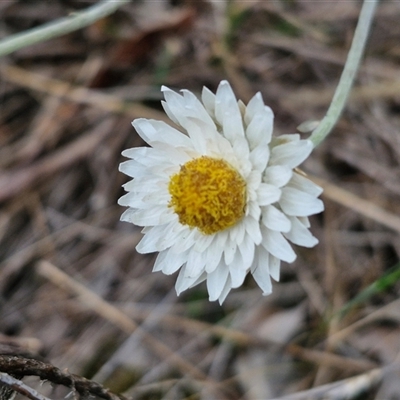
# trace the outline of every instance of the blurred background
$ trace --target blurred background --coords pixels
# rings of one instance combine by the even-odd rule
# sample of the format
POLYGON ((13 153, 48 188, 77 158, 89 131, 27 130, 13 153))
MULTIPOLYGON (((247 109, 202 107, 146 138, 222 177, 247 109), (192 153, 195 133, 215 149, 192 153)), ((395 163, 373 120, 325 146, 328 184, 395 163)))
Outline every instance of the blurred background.
MULTIPOLYGON (((144 145, 130 124, 137 117, 166 119, 160 105, 162 84, 176 90, 187 88, 198 95, 204 85, 214 91, 221 79, 228 79, 238 97, 246 102, 259 90, 275 114, 275 134, 294 133, 301 123, 323 118, 340 77, 361 7, 361 1, 135 0, 90 27, 20 50, 0 60, 0 354, 23 355, 100 383, 116 393, 135 399, 289 399, 320 398, 311 390, 324 392, 323 385, 364 374, 365 382, 357 387, 355 379, 341 383, 338 390, 356 399, 400 399, 397 363, 400 349, 399 255, 400 137, 400 2, 383 1, 379 5, 362 66, 347 107, 335 130, 302 167, 325 188, 325 212, 311 219, 313 233, 321 242, 315 249, 296 249, 299 258, 291 265, 282 264, 280 283, 274 283, 273 294, 264 298, 250 275, 242 288, 232 291, 223 305, 209 302, 204 284, 177 296, 174 287, 176 277, 151 272, 156 255, 138 255, 134 249, 141 237, 140 228, 118 221, 123 209, 116 204, 127 177, 117 171, 123 149, 144 145)), ((0 3, 0 37, 6 37, 92 6, 96 2, 65 0, 9 0, 0 3)), ((64 398, 72 390, 59 384, 42 383, 37 376, 24 381, 52 399, 64 398)))

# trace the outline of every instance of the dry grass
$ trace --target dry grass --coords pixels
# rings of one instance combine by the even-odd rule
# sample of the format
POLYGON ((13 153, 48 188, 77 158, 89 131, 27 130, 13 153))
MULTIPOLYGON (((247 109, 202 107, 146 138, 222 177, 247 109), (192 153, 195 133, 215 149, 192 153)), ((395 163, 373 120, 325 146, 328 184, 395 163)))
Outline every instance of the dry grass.
MULTIPOLYGON (((325 213, 312 219, 312 231, 321 243, 312 250, 299 249, 298 259, 291 265, 282 265, 282 282, 274 284, 274 293, 265 299, 250 277, 243 288, 231 292, 223 306, 209 302, 203 285, 177 297, 173 288, 175 278, 151 272, 154 255, 139 255, 134 250, 141 236, 139 228, 118 221, 123 210, 116 204, 127 178, 117 171, 123 149, 143 144, 129 123, 136 117, 166 119, 160 108, 160 84, 199 92, 203 84, 214 90, 221 79, 229 79, 238 97, 246 101, 258 90, 276 113, 276 133, 293 133, 301 122, 322 119, 338 81, 357 21, 359 5, 356 1, 322 2, 301 0, 212 2, 207 0, 136 1, 89 28, 17 52, 1 61, 0 72, 0 335, 0 354, 26 356, 59 368, 66 374, 78 374, 131 399, 319 399, 330 389, 330 398, 399 399, 398 362, 400 347, 400 311, 398 278, 387 281, 360 299, 356 297, 398 264, 400 223, 400 82, 398 72, 400 2, 384 2, 379 6, 363 65, 346 111, 331 136, 312 155, 303 168, 324 187, 325 213)), ((0 4, 2 36, 18 32, 88 6, 90 2, 67 0, 29 2, 12 0, 0 4)), ((23 382, 52 399, 62 398, 72 389, 61 390, 62 382, 52 386, 31 378, 23 382)), ((78 389, 72 396, 89 397, 78 389)))

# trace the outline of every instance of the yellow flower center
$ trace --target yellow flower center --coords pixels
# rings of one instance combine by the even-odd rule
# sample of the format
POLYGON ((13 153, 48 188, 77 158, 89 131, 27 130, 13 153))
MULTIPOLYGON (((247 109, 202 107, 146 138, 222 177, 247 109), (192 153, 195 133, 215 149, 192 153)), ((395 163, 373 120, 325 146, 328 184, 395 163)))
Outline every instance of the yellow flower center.
POLYGON ((212 234, 223 230, 233 225, 243 217, 245 211, 246 197, 246 184, 239 172, 223 160, 206 156, 202 156, 188 162, 181 166, 180 172, 171 177, 168 188, 171 195, 170 205, 179 217, 179 223, 195 227, 205 234, 212 234))

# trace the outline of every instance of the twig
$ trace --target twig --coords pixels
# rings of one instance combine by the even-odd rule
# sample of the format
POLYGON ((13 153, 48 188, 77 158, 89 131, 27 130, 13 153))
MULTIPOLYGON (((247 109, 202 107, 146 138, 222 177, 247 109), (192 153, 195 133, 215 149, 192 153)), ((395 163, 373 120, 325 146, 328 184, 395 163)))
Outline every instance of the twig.
POLYGON ((91 24, 104 17, 113 13, 119 8, 131 0, 103 0, 97 4, 81 12, 77 12, 71 13, 68 17, 62 18, 24 32, 13 35, 1 41, 0 42, 0 57, 11 53, 22 48, 66 34, 82 28, 91 24))
POLYGON ((343 189, 320 178, 310 177, 312 180, 324 189, 323 195, 331 200, 344 206, 393 230, 400 233, 400 217, 394 214, 389 212, 369 201, 361 198, 343 189))
MULTIPOLYGON (((318 350, 306 348, 293 343, 283 343, 259 337, 250 333, 219 325, 168 314, 160 315, 160 322, 174 327, 180 329, 199 334, 205 332, 211 336, 223 339, 223 340, 232 342, 236 346, 246 347, 253 346, 260 348, 270 347, 272 346, 293 356, 316 364, 322 364, 337 368, 341 370, 345 369, 359 372, 363 372, 377 367, 377 364, 370 361, 354 359, 318 350)), ((148 312, 140 310, 133 310, 136 319, 144 320, 148 317, 148 312)))
POLYGON ((81 104, 86 104, 113 113, 120 113, 135 118, 139 117, 156 119, 171 123, 167 116, 162 112, 143 105, 137 102, 129 102, 115 95, 106 93, 100 90, 90 89, 83 86, 73 85, 68 82, 58 79, 53 78, 13 65, 5 65, 0 67, 0 72, 4 80, 29 89, 37 91, 68 100, 81 104))
POLYGON ((0 386, 7 386, 11 390, 19 393, 23 395, 32 400, 51 400, 39 393, 35 390, 26 385, 21 381, 11 376, 6 373, 0 372, 0 386))
POLYGON ((0 201, 6 200, 53 174, 87 157, 110 132, 114 119, 107 118, 91 132, 83 136, 69 144, 27 167, 10 170, 1 174, 0 181, 0 201))
MULTIPOLYGON (((14 356, 0 355, 0 371, 4 371, 8 374, 18 375, 22 377, 27 376, 36 376, 43 380, 75 389, 79 394, 97 396, 106 400, 125 400, 126 398, 121 395, 117 395, 95 382, 80 376, 61 371, 61 370, 51 364, 32 359, 14 356)), ((45 400, 46 398, 40 395, 41 397, 28 397, 34 400, 45 400)), ((14 390, 19 391, 18 389, 14 388, 14 390)))
POLYGON ((310 139, 314 144, 314 148, 321 143, 331 131, 339 118, 345 105, 356 75, 365 46, 377 4, 379 0, 364 0, 360 15, 350 50, 348 54, 345 66, 331 103, 325 116, 315 130, 311 134, 310 139))
MULTIPOLYGON (((222 326, 209 324, 203 322, 184 319, 165 315, 162 319, 180 328, 189 329, 189 324, 193 325, 197 333, 207 331, 212 335, 216 336, 243 346, 269 346, 274 345, 296 357, 316 363, 321 363, 341 368, 345 365, 349 369, 357 371, 374 368, 376 365, 370 362, 346 358, 333 354, 329 354, 315 350, 306 349, 294 344, 288 344, 276 343, 269 340, 264 340, 244 332, 226 328, 222 326)), ((47 261, 43 261, 38 264, 38 272, 43 276, 58 286, 79 296, 80 301, 91 308, 99 315, 112 323, 126 333, 131 333, 135 330, 141 329, 129 316, 115 307, 105 301, 78 282, 74 280, 47 261)), ((156 353, 165 357, 169 356, 171 350, 162 345, 147 333, 143 333, 144 337, 144 341, 148 344, 150 349, 156 353)), ((172 353, 173 359, 170 360, 183 370, 199 379, 199 371, 186 361, 182 359, 176 354, 172 353), (187 369, 182 369, 186 366, 187 369)), ((143 319, 146 316, 136 311, 137 318, 143 319)))
POLYGON ((81 302, 89 307, 99 315, 112 323, 126 333, 131 334, 135 331, 141 333, 143 341, 151 351, 155 354, 164 358, 180 370, 183 375, 190 375, 194 378, 200 380, 205 384, 210 384, 216 388, 216 382, 209 378, 200 369, 184 359, 177 353, 173 352, 171 349, 148 333, 143 331, 141 327, 133 320, 123 312, 110 304, 81 284, 73 279, 49 262, 45 261, 38 262, 38 271, 40 275, 66 290, 79 296, 81 302))
POLYGON ((378 384, 382 379, 384 374, 388 368, 392 366, 387 366, 389 367, 374 369, 364 374, 343 380, 324 385, 297 393, 295 394, 273 399, 271 400, 306 400, 310 399, 317 400, 321 399, 340 400, 348 400, 356 398, 362 393, 367 391, 378 384))
POLYGON ((330 341, 336 343, 342 341, 352 333, 368 324, 372 323, 378 320, 387 319, 397 319, 399 307, 400 307, 400 299, 397 299, 392 302, 381 307, 376 310, 371 312, 365 316, 333 334, 329 338, 330 341))

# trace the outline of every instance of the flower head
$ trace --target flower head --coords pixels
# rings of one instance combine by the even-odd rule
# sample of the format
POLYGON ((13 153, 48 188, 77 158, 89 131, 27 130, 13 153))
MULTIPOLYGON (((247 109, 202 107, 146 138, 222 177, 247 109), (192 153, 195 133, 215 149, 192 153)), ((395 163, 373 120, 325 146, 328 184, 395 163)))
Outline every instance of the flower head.
POLYGON ((313 146, 311 140, 301 140, 297 133, 273 137, 273 112, 264 103, 259 92, 246 104, 237 100, 228 82, 222 80, 215 94, 203 87, 201 102, 189 91, 183 90, 181 95, 165 87, 163 107, 168 116, 182 131, 176 129, 163 122, 139 118, 132 122, 139 135, 151 146, 125 150, 122 154, 132 160, 121 163, 120 170, 132 178, 124 187, 128 193, 119 199, 119 204, 128 207, 120 219, 143 227, 144 236, 136 248, 139 253, 159 252, 153 270, 169 274, 180 270, 176 284, 177 294, 206 280, 210 299, 222 303, 231 289, 241 286, 249 271, 266 296, 272 291, 271 278, 279 280, 280 261, 293 262, 297 256, 288 242, 311 248, 319 242, 309 231, 309 216, 323 211, 323 202, 317 198, 323 190, 305 177, 297 168, 311 153, 313 146))

